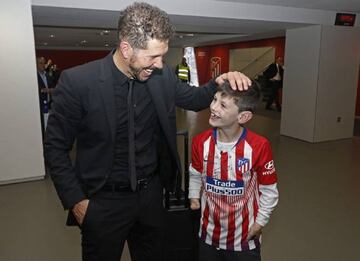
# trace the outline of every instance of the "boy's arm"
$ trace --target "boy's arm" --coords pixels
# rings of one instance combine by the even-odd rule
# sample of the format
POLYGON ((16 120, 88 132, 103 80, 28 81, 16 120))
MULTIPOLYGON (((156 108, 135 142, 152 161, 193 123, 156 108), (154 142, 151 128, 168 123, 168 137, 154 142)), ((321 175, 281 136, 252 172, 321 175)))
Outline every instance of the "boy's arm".
POLYGON ((200 198, 201 182, 201 173, 196 170, 191 164, 189 168, 190 177, 189 192, 189 198, 195 198, 199 199, 200 198))
POLYGON ((268 223, 271 214, 277 204, 278 200, 278 192, 276 182, 275 184, 269 185, 259 185, 260 198, 259 199, 259 207, 257 216, 255 222, 251 227, 248 233, 248 235, 247 239, 250 240, 254 238, 255 237, 259 237, 262 232, 262 228, 268 223))
POLYGON ((191 164, 189 168, 190 178, 189 191, 190 207, 193 210, 199 209, 200 207, 200 203, 199 198, 200 200, 201 181, 201 173, 198 172, 191 164))
POLYGON ((259 198, 259 207, 257 216, 255 222, 261 226, 265 226, 268 222, 271 214, 278 202, 279 195, 277 187, 277 177, 273 159, 271 150, 270 145, 268 141, 266 141, 261 151, 259 163, 257 170, 260 197, 259 198))
POLYGON ((259 185, 260 198, 258 214, 255 222, 263 227, 268 223, 271 214, 278 202, 278 198, 279 194, 277 188, 277 183, 270 185, 259 185))
POLYGON ((190 208, 194 210, 200 208, 200 205, 199 198, 200 200, 201 182, 202 162, 202 157, 200 157, 199 148, 194 141, 195 137, 192 142, 192 161, 189 167, 189 194, 188 196, 190 200, 190 208))
POLYGON ((259 236, 262 232, 262 228, 269 222, 270 216, 272 212, 277 204, 279 195, 277 188, 277 178, 271 151, 270 145, 267 140, 261 149, 260 158, 258 163, 255 167, 257 174, 258 181, 259 187, 259 207, 256 219, 254 224, 250 228, 247 236, 247 240, 251 240, 259 236))

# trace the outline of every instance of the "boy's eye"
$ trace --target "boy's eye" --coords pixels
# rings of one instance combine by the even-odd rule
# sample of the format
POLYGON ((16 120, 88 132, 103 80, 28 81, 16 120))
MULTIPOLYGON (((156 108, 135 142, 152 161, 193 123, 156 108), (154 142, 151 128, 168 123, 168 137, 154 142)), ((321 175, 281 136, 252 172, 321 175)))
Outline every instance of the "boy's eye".
POLYGON ((226 105, 223 103, 221 103, 221 107, 224 108, 226 108, 226 105))

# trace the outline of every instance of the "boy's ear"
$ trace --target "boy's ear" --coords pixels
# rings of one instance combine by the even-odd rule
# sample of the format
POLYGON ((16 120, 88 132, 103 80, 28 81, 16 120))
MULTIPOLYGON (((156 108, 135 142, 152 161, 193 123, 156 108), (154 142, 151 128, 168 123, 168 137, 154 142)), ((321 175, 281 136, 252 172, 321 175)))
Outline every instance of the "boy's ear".
POLYGON ((121 53, 124 58, 125 59, 129 59, 127 58, 131 57, 133 50, 131 46, 128 42, 124 41, 121 41, 119 45, 119 49, 121 53))
POLYGON ((251 120, 253 116, 253 113, 249 111, 242 111, 244 112, 240 112, 238 115, 238 122, 239 124, 243 124, 251 120))

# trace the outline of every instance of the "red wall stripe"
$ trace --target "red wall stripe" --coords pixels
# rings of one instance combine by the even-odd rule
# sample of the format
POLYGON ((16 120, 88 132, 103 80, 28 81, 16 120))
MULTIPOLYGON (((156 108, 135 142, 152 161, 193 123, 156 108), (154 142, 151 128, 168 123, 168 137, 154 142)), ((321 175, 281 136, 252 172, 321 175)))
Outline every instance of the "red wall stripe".
POLYGON ((110 51, 98 51, 64 50, 36 50, 36 57, 43 56, 47 59, 51 59, 55 65, 56 64, 60 71, 62 70, 79 65, 98 59, 106 56, 110 51))

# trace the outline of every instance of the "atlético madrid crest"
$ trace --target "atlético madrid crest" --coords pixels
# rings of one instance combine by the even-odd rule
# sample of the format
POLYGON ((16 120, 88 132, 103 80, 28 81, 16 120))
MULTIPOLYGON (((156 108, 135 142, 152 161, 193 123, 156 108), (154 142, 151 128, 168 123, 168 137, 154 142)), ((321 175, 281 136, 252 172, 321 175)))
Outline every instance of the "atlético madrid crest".
POLYGON ((212 57, 211 60, 211 72, 212 78, 215 78, 221 74, 221 58, 219 57, 212 57))
POLYGON ((241 171, 239 172, 244 173, 248 171, 250 167, 250 163, 249 159, 245 158, 241 158, 237 159, 237 165, 238 171, 241 171))

